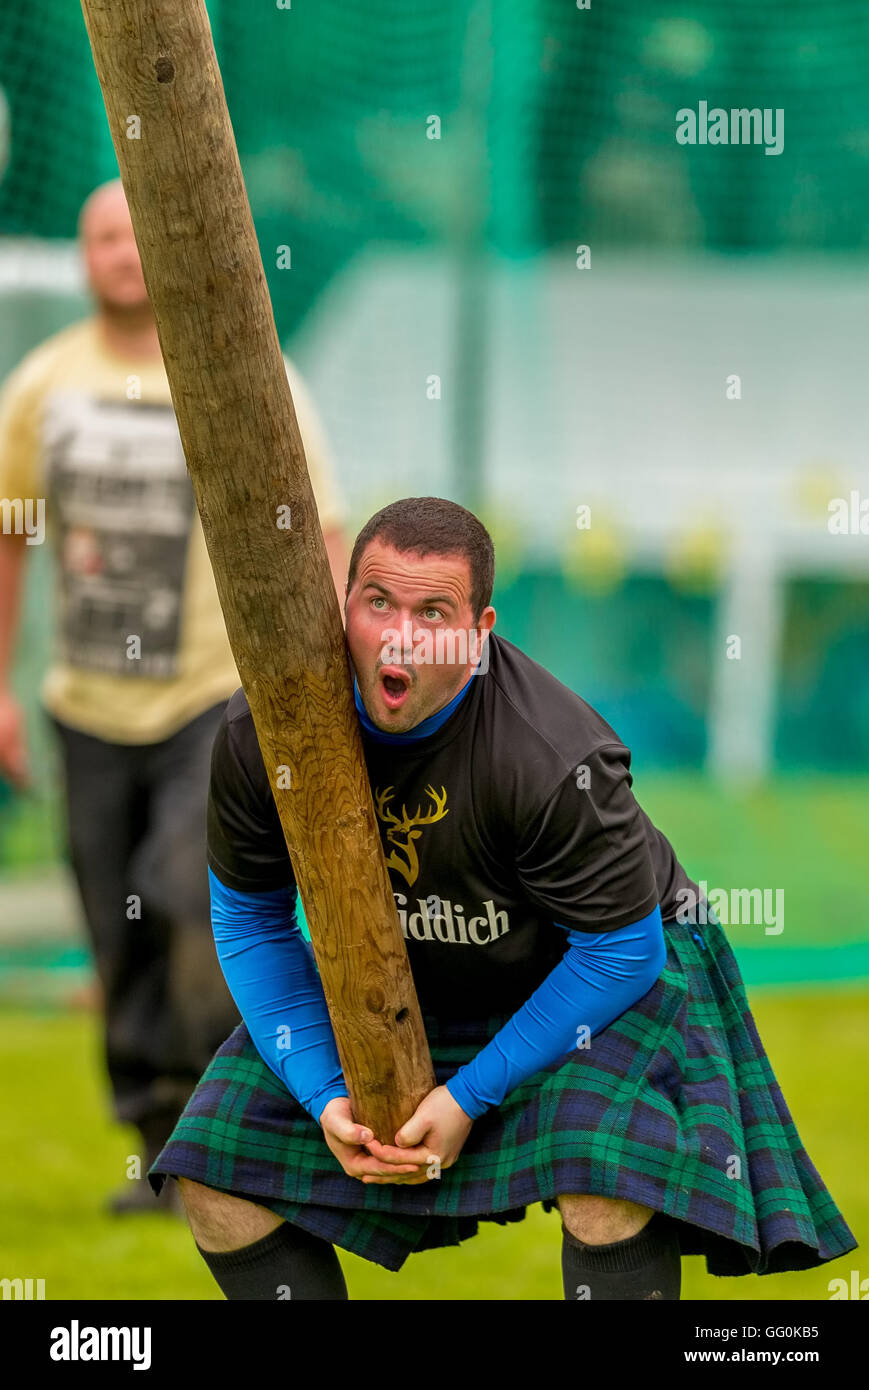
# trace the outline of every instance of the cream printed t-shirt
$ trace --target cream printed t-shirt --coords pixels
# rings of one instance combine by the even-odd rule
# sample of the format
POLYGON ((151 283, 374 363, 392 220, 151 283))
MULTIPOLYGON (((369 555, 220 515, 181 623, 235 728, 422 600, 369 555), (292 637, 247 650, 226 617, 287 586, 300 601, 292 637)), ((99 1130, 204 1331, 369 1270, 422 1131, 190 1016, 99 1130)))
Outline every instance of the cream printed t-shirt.
MULTIPOLYGON (((129 359, 116 354, 103 341, 98 320, 93 317, 62 331, 28 354, 7 380, 0 396, 0 498, 45 498, 48 530, 56 549, 58 654, 43 683, 42 696, 46 708, 66 725, 114 743, 148 743, 165 739, 210 706, 226 698, 240 685, 195 504, 162 360, 129 359)), ((321 426, 306 386, 291 362, 285 362, 322 528, 327 532, 344 521, 321 426)))

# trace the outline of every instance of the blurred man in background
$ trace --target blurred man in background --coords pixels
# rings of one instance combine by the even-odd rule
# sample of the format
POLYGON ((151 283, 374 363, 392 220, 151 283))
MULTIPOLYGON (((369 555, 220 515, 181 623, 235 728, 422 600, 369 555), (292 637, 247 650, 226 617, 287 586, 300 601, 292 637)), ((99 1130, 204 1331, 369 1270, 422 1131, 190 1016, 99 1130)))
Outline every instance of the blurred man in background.
MULTIPOLYGON (((10 518, 36 514, 42 497, 57 552, 58 652, 43 684, 42 699, 58 734, 64 770, 69 846, 104 999, 106 1059, 116 1118, 140 1130, 145 1172, 165 1143, 209 1058, 239 1021, 213 948, 205 857, 205 812, 212 742, 227 699, 239 684, 187 471, 133 229, 120 180, 96 188, 82 208, 79 230, 96 313, 32 350, 9 378, 0 397, 0 493, 10 518)), ((8 685, 27 545, 25 534, 0 534, 0 773, 21 789, 30 781, 23 714, 8 685)), ((342 595, 348 565, 341 511, 316 413, 301 379, 288 361, 287 369, 336 589, 342 595)), ((115 1212, 156 1209, 147 1180, 134 1175, 109 1202, 115 1212)))

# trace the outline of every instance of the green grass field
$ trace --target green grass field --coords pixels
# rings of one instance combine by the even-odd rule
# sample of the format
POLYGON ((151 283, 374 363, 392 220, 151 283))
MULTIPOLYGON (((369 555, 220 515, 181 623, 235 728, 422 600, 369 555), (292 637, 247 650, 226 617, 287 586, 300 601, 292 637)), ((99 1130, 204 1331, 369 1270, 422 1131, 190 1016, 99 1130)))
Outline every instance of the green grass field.
MULTIPOLYGON (((60 1014, 0 1011, 0 1065, 3 1074, 5 1123, 0 1129, 0 1169, 3 1173, 0 1276, 45 1278, 47 1299, 208 1299, 221 1298, 183 1223, 167 1214, 117 1219, 101 1214, 103 1195, 123 1183, 128 1155, 135 1153, 135 1131, 110 1123, 100 1065, 98 1019, 90 1013, 60 1014)), ((757 1023, 803 1141, 858 1240, 869 1234, 869 1196, 864 1182, 866 1117, 865 1076, 869 1073, 868 990, 844 987, 839 990, 751 995, 757 1023)), ((484 1223, 478 1236, 459 1247, 412 1256, 397 1275, 341 1252, 351 1298, 375 1300, 561 1300, 559 1219, 535 1205, 523 1222, 503 1228, 484 1223)), ((828 1280, 860 1266, 861 1250, 818 1269, 775 1276, 716 1279, 698 1256, 683 1260, 684 1299, 829 1299, 828 1280)))

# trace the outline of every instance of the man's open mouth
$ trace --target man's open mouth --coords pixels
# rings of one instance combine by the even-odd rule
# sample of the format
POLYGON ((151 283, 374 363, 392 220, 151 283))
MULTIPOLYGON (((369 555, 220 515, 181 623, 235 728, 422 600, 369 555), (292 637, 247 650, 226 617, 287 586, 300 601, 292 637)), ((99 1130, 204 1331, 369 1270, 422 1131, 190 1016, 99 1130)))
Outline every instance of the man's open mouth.
POLYGON ((403 703, 407 696, 411 685, 411 679, 407 672, 395 667, 382 667, 379 672, 380 685, 385 703, 391 708, 396 708, 403 703))

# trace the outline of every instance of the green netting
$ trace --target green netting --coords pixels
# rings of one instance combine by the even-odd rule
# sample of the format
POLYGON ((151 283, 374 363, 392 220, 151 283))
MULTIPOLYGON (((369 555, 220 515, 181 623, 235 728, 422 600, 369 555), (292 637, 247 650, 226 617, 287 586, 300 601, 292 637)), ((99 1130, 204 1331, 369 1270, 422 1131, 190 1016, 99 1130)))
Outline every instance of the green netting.
MULTIPOLYGON (((789 0, 650 4, 648 0, 614 0, 582 10, 569 0, 447 0, 432 6, 405 0, 293 0, 292 8, 211 0, 209 11, 281 333, 290 334, 324 285, 368 242, 489 246, 503 254, 524 256, 559 243, 646 244, 724 249, 856 249, 869 243, 869 8, 860 0, 789 0), (757 146, 681 147, 675 141, 675 112, 704 100, 711 106, 784 109, 784 152, 769 158, 757 146), (276 269, 275 248, 292 245, 292 274, 276 269), (441 119, 441 140, 426 138, 431 115, 441 119)), ((71 236, 83 197, 116 167, 77 0, 52 0, 51 4, 5 8, 0 19, 0 83, 10 110, 8 166, 0 188, 0 233, 71 236)))
MULTIPOLYGON (((491 359, 498 326, 481 265, 510 260, 515 281, 539 253, 588 243, 604 257, 622 248, 777 253, 864 251, 869 243, 869 9, 864 0, 689 1, 595 0, 587 11, 570 0, 366 0, 296 0, 285 10, 272 0, 209 0, 209 13, 281 337, 288 343, 324 290, 365 250, 383 245, 443 252, 461 269, 456 324, 450 328, 451 495, 475 508, 484 455, 481 364, 491 359), (785 150, 772 158, 756 146, 680 146, 675 139, 676 111, 711 106, 783 109, 785 150), (277 269, 277 248, 291 246, 291 270, 277 269)), ((699 767, 704 757, 709 703, 713 591, 687 595, 662 576, 631 575, 606 594, 567 585, 556 540, 548 573, 523 559, 511 573, 499 535, 499 625, 603 710, 647 765, 699 767)), ((0 236, 68 239, 86 194, 118 171, 78 0, 45 0, 0 11, 0 236)), ((790 582, 779 681, 775 750, 780 767, 853 768, 868 758, 865 583, 790 582)), ((35 860, 58 841, 56 777, 44 729, 34 719, 35 761, 42 771, 38 799, 9 816, 9 794, 0 786, 0 859, 35 860)), ((84 298, 40 293, 3 296, 0 377, 34 344, 84 311, 84 298)), ((49 557, 34 557, 17 672, 30 707, 49 653, 49 557)), ((369 411, 393 428, 388 399, 371 399, 340 379, 331 413, 369 411)), ((526 362, 530 401, 536 401, 535 315, 548 327, 535 283, 528 281, 526 362)), ((404 477, 371 477, 389 496, 407 490, 404 477)), ((535 460, 534 487, 547 486, 546 458, 535 460)), ((626 320, 625 372, 636 371, 626 320)), ((372 316, 370 342, 373 351, 383 325, 372 316)), ((590 330, 576 315, 569 324, 580 335, 590 330)))

